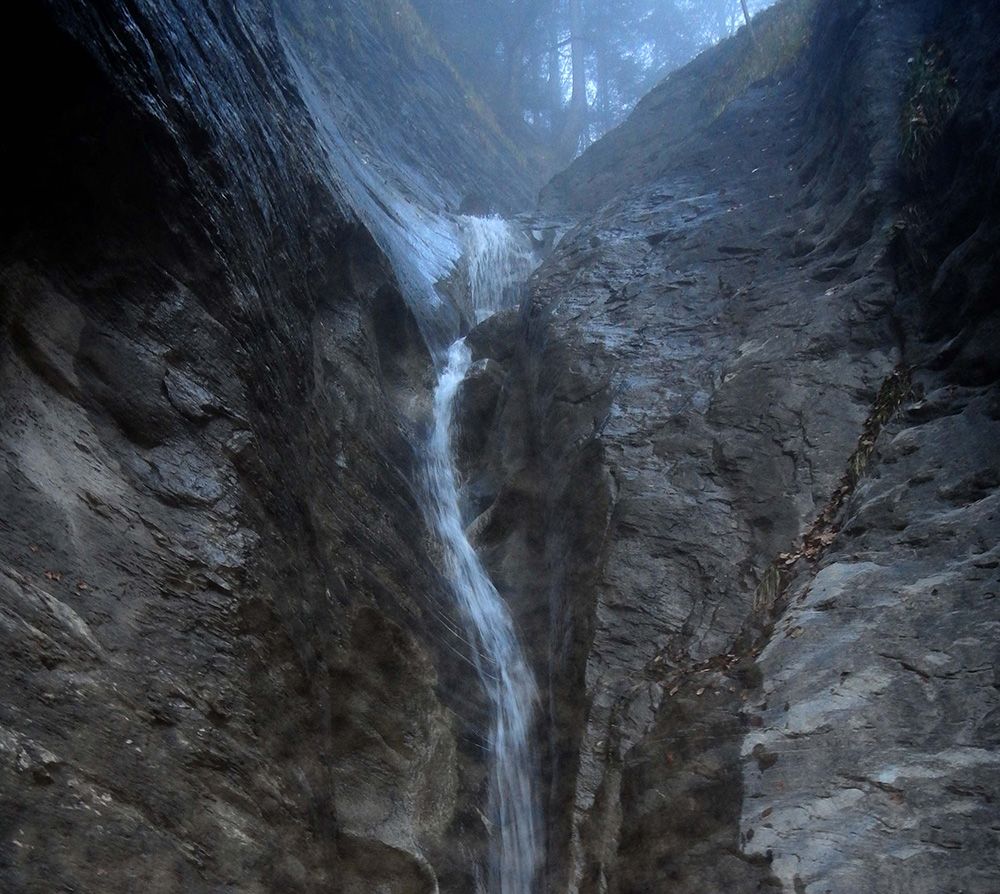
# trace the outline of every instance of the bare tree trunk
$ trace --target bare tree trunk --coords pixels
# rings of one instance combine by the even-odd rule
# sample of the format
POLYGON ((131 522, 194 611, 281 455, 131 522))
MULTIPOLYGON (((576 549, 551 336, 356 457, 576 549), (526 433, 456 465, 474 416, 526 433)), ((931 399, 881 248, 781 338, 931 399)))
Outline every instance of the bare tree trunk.
POLYGON ((747 0, 740 0, 743 12, 750 35, 755 45, 759 48, 759 44, 753 26, 747 3, 747 0))
POLYGON ((609 71, 608 59, 606 46, 602 42, 596 50, 596 60, 598 91, 598 100, 600 108, 600 131, 606 131, 610 126, 611 117, 609 71))
POLYGON ((583 23, 582 0, 569 0, 569 11, 572 66, 572 92, 569 111, 563 135, 564 151, 571 156, 575 154, 580 136, 586 124, 588 108, 586 74, 586 56, 583 35, 583 23))
POLYGON ((520 0, 513 8, 504 40, 505 58, 505 73, 504 98, 511 120, 523 123, 522 99, 525 76, 525 50, 546 0, 520 0))
POLYGON ((558 16, 553 15, 553 21, 552 46, 549 52, 548 63, 548 77, 549 103, 551 107, 551 133, 553 145, 560 134, 562 120, 563 88, 560 49, 560 36, 558 24, 558 16))
POLYGON ((571 42, 573 75, 573 88, 572 99, 573 103, 581 107, 586 107, 586 86, 585 53, 582 31, 583 27, 582 0, 569 0, 570 14, 571 42))

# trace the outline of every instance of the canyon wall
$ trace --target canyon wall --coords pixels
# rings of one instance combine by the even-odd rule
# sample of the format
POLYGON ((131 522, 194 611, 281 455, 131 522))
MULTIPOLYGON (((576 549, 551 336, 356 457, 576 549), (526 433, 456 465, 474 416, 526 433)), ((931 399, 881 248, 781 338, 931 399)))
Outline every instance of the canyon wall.
POLYGON ((0 888, 6 891, 404 891, 467 890, 486 832, 479 814, 481 698, 469 685, 465 645, 418 501, 420 427, 432 379, 430 357, 380 240, 391 235, 391 211, 371 211, 402 187, 381 178, 405 141, 431 184, 408 189, 441 210, 485 189, 501 204, 524 202, 531 185, 500 137, 483 122, 449 69, 413 43, 413 32, 380 19, 380 4, 344 3, 310 35, 297 30, 306 5, 148 2, 31 3, 4 36, 3 71, 13 131, 2 142, 8 185, 0 264, 0 569, 3 705, 0 720, 0 888), (381 140, 394 116, 385 95, 418 111, 422 127, 381 140), (333 60, 341 69, 300 74, 309 53, 333 60), (420 84, 400 78, 401 65, 421 70, 420 84), (334 154, 333 136, 350 145, 352 155, 334 154), (353 96, 336 91, 345 78, 355 81, 353 96))
MULTIPOLYGON (((547 892, 995 893, 1000 699, 997 671, 1000 398, 997 381, 999 16, 991 0, 790 0, 759 19, 757 48, 744 31, 658 86, 627 121, 542 190, 543 224, 567 231, 529 284, 523 305, 481 324, 467 338, 476 362, 458 397, 457 457, 472 538, 513 613, 539 684, 547 892)), ((458 259, 449 213, 525 209, 536 184, 522 159, 472 98, 404 3, 104 1, 30 3, 0 53, 15 135, 1 144, 9 184, 0 253, 0 627, 5 657, 0 674, 0 889, 21 892, 475 892, 485 846, 485 710, 436 544, 419 505, 433 368, 425 339, 458 331, 461 305, 437 332, 420 313, 421 288, 458 259)))
POLYGON ((525 307, 469 336, 498 386, 469 386, 468 413, 489 431, 464 462, 483 509, 473 528, 495 578, 514 606, 548 695, 540 736, 547 746, 549 890, 600 892, 990 892, 997 888, 998 787, 996 653, 1000 461, 997 377, 997 13, 991 3, 783 3, 757 22, 759 45, 788 49, 791 56, 760 79, 759 51, 745 32, 667 80, 644 100, 628 122, 589 150, 542 193, 543 207, 579 222, 535 276, 525 307), (727 96, 742 78, 755 79, 746 90, 727 96))

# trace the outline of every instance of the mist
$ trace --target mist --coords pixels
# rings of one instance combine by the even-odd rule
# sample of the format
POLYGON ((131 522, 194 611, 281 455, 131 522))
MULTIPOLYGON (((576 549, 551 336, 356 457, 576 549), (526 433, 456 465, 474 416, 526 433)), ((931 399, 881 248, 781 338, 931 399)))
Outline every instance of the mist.
POLYGON ((746 26, 745 11, 752 15, 773 4, 772 0, 646 0, 479 0, 412 0, 461 75, 484 98, 503 125, 565 161, 622 121, 642 96, 671 71, 684 64, 702 50, 746 26))

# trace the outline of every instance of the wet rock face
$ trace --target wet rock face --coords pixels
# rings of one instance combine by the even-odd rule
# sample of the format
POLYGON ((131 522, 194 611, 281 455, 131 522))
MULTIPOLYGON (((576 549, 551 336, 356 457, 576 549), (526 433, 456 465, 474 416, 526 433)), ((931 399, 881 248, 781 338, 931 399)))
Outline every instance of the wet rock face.
MULTIPOLYGON (((591 210, 536 275, 524 308, 498 315, 468 336, 476 363, 458 398, 457 456, 473 538, 515 614, 538 678, 547 844, 545 890, 589 892, 995 892, 997 807, 998 400, 996 381, 997 12, 993 3, 821 3, 812 44, 798 67, 755 86, 698 126, 655 158, 644 147, 676 124, 658 98, 546 192, 553 210, 591 210), (910 76, 907 60, 928 39, 943 47, 963 98, 918 171, 899 165, 899 112, 910 76)), ((515 206, 528 189, 502 144, 451 138, 466 113, 463 94, 430 54, 421 73, 438 100, 355 76, 416 52, 411 36, 372 21, 361 44, 301 30, 310 6, 148 3, 39 4, 6 34, 1 61, 21 139, 2 144, 11 187, 0 231, 0 689, 0 890, 470 892, 484 846, 482 712, 418 502, 420 428, 427 414, 429 359, 385 257, 352 214, 310 116, 323 105, 362 122, 352 134, 380 171, 427 172, 409 192, 454 207, 489 192, 492 207, 515 206), (381 110, 405 103, 427 126, 402 138, 381 110), (311 51, 343 67, 301 81, 311 51), (28 84, 15 62, 26 47, 41 64, 28 84)), ((345 23, 365 23, 379 4, 340 4, 345 23)))
MULTIPOLYGON (((465 727, 480 709, 474 694, 452 684, 465 676, 450 603, 416 499, 418 422, 426 407, 429 358, 384 256, 346 208, 343 184, 334 181, 267 5, 110 3, 37 5, 4 37, 4 82, 20 84, 9 113, 23 124, 18 140, 4 141, 3 160, 12 180, 0 259, 0 628, 4 654, 0 716, 0 889, 14 891, 280 891, 465 890, 486 831, 470 805, 478 803, 482 762, 465 727), (13 40, 43 64, 28 82, 15 72, 13 40)), ((458 154, 483 159, 504 149, 456 145, 458 154)), ((431 126, 448 127, 432 104, 424 110, 431 126)), ((457 91, 440 72, 436 89, 457 91)))
POLYGON ((874 890, 894 890, 903 876, 910 890, 929 892, 945 889, 988 892, 997 886, 991 843, 997 819, 995 796, 1000 778, 997 756, 996 643, 990 633, 997 623, 996 597, 1000 564, 997 547, 998 487, 996 396, 976 390, 937 391, 930 380, 927 397, 905 409, 882 434, 874 465, 846 507, 841 532, 815 574, 795 581, 787 596, 791 602, 759 660, 765 681, 753 704, 763 723, 743 742, 744 755, 759 749, 775 756, 772 766, 747 764, 743 823, 756 853, 773 852, 778 876, 814 889, 843 890, 865 877, 874 890))
MULTIPOLYGON (((548 188, 550 210, 601 194, 606 203, 568 236, 536 276, 522 317, 472 334, 470 342, 505 373, 481 467, 467 470, 470 485, 498 494, 473 527, 496 580, 514 605, 545 688, 549 888, 592 892, 705 891, 993 890, 999 882, 987 842, 998 822, 994 663, 997 515, 996 372, 980 350, 995 328, 995 307, 981 300, 997 275, 996 252, 984 248, 997 212, 972 198, 972 183, 994 184, 995 153, 986 159, 982 133, 995 133, 996 82, 985 82, 1000 25, 989 4, 972 4, 958 19, 943 4, 820 4, 814 38, 798 69, 751 89, 705 129, 671 143, 664 159, 615 168, 615 153, 600 145, 548 188), (917 183, 900 167, 900 109, 908 84, 908 59, 927 39, 942 42, 974 113, 951 120, 917 183), (949 302, 954 314, 943 330, 936 301, 949 302), (624 194, 600 191, 624 178, 624 194), (898 387, 900 365, 913 376, 898 387)), ((610 145, 632 147, 671 127, 670 109, 652 96, 610 145)))

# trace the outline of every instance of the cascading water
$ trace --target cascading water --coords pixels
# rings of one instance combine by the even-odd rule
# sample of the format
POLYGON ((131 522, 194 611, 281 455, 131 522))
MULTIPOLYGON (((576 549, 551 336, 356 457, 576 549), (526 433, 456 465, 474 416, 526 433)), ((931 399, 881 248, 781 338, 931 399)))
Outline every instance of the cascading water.
MULTIPOLYGON (((506 606, 492 583, 464 533, 451 448, 454 398, 470 364, 470 353, 461 339, 442 351, 466 318, 479 322, 515 302, 518 290, 536 263, 527 239, 517 239, 508 223, 500 218, 454 217, 436 210, 382 175, 326 111, 319 88, 304 93, 326 144, 332 173, 353 210, 391 261, 402 293, 438 363, 439 377, 434 396, 434 419, 427 460, 427 501, 429 520, 444 546, 448 573, 464 620, 478 673, 493 712, 489 731, 491 839, 489 894, 531 894, 541 852, 533 754, 528 740, 537 691, 506 606), (461 309, 438 293, 437 284, 448 277, 461 257, 466 261, 468 303, 461 309)), ((312 84, 307 65, 291 53, 303 85, 312 84)), ((426 199, 434 190, 415 190, 426 199)))
MULTIPOLYGON (((529 737, 537 691, 508 610, 466 536, 460 512, 458 486, 452 458, 452 437, 455 397, 471 363, 471 353, 463 338, 453 343, 447 351, 434 394, 432 431, 428 452, 428 490, 431 521, 444 547, 446 568, 465 621, 478 674, 490 702, 493 716, 489 738, 491 767, 490 810, 492 824, 490 894, 530 894, 540 855, 540 826, 535 788, 534 760, 529 737)), ((514 240, 505 221, 490 218, 465 227, 471 300, 478 320, 484 319, 511 301, 518 276, 522 282, 531 268, 529 251, 514 240)))
POLYGON ((489 894, 531 894, 542 854, 533 757, 529 735, 537 692, 508 610, 465 535, 451 450, 454 398, 470 364, 470 353, 462 339, 443 349, 458 334, 464 319, 480 322, 516 301, 517 291, 536 264, 528 239, 518 238, 502 218, 456 217, 444 212, 432 186, 411 169, 398 177, 398 163, 380 158, 376 143, 359 144, 328 111, 327 100, 305 61, 294 51, 294 42, 286 32, 283 37, 323 143, 334 180, 341 185, 346 202, 391 261, 401 291, 437 363, 439 376, 434 396, 434 418, 427 459, 427 507, 430 522, 444 546, 448 574, 463 617, 477 670, 491 707, 490 752, 490 817, 492 824, 489 894), (459 307, 436 288, 464 257, 469 297, 465 306, 459 307))
POLYGON ((536 262, 533 252, 526 241, 513 238, 508 222, 498 217, 479 218, 475 217, 461 218, 465 258, 468 272, 470 304, 477 322, 481 322, 502 308, 513 304, 517 292, 534 268, 536 262))

